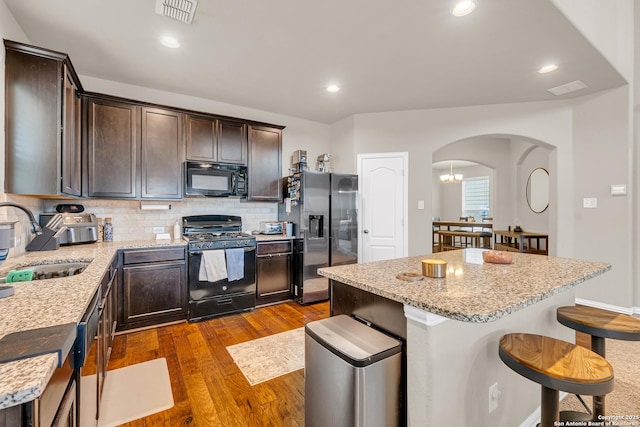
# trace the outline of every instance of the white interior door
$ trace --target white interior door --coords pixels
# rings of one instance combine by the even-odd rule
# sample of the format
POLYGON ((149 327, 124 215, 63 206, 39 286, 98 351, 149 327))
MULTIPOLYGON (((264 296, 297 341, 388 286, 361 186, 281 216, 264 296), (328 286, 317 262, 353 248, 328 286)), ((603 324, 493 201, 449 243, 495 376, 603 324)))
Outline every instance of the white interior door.
POLYGON ((359 262, 366 262, 405 257, 408 251, 407 232, 406 228, 407 220, 407 177, 408 153, 383 153, 381 154, 364 154, 358 155, 358 174, 360 178, 360 217, 359 262))

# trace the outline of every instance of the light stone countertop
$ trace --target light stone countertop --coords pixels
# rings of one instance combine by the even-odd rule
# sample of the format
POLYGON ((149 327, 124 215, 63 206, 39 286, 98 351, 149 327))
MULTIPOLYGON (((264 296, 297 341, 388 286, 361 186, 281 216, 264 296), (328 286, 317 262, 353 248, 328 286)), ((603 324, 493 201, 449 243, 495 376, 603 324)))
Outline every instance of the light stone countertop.
POLYGON ((466 249, 390 260, 317 269, 318 273, 331 279, 422 310, 451 319, 468 322, 483 323, 490 322, 543 300, 611 269, 610 264, 547 256, 513 253, 513 264, 491 264, 483 262, 481 249, 466 249), (425 277, 422 281, 410 282, 398 279, 395 275, 405 272, 422 274, 421 260, 427 258, 447 260, 447 277, 438 279, 425 277))
MULTIPOLYGON (((7 259, 0 267, 0 276, 6 275, 10 270, 30 265, 66 262, 91 262, 82 273, 72 277, 13 283, 15 292, 13 296, 0 299, 0 338, 10 333, 80 321, 104 275, 107 271, 117 251, 121 249, 139 249, 178 246, 186 246, 186 240, 137 240, 69 246, 64 246, 54 251, 29 252, 14 258, 7 259)), ((57 355, 53 354, 0 364, 0 409, 31 401, 41 395, 58 365, 57 355)))
POLYGON ((258 234, 253 236, 256 238, 257 243, 263 242, 272 241, 293 240, 295 237, 291 236, 287 236, 283 234, 267 235, 258 234))

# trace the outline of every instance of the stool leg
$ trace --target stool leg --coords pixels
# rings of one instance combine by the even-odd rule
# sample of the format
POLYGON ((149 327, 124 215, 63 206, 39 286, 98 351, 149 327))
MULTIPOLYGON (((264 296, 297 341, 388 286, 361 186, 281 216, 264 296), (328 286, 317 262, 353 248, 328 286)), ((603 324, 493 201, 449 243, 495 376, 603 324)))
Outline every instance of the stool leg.
POLYGON ((540 427, 553 427, 555 422, 559 421, 559 394, 558 390, 554 390, 541 385, 541 420, 540 427))
MULTIPOLYGON (((605 414, 605 396, 593 396, 593 420, 599 421, 601 419, 598 417, 605 414)), ((606 353, 605 346, 605 338, 592 335, 591 338, 591 350, 604 358, 606 353)))

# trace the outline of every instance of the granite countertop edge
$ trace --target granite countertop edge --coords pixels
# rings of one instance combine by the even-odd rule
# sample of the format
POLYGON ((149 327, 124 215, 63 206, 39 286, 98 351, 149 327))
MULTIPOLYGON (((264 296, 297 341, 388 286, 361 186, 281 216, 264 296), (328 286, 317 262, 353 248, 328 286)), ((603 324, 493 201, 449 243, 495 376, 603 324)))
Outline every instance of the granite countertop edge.
MULTIPOLYGON (((10 333, 71 322, 79 322, 84 314, 95 292, 118 250, 146 249, 168 247, 186 247, 187 243, 183 238, 176 240, 129 240, 81 245, 65 246, 53 251, 28 252, 6 260, 0 269, 0 276, 13 269, 31 265, 66 262, 91 261, 84 272, 76 276, 65 278, 13 283, 15 294, 11 297, 0 299, 0 338, 10 333), (25 307, 25 302, 29 302, 29 307, 25 307)), ((56 354, 48 354, 0 364, 0 410, 34 400, 42 394, 58 365, 58 358, 56 354)))
MULTIPOLYGON (((611 265, 604 263, 592 263, 594 270, 582 276, 554 286, 550 288, 544 286, 520 300, 503 305, 499 307, 473 311, 465 311, 466 306, 459 305, 454 309, 455 303, 449 304, 445 303, 441 304, 431 302, 428 297, 422 298, 407 296, 393 291, 385 287, 350 278, 348 274, 343 274, 340 267, 327 267, 318 269, 318 274, 345 284, 403 304, 417 308, 449 319, 473 323, 488 323, 523 309, 571 288, 589 279, 603 274, 611 269, 611 265), (598 268, 594 267, 599 264, 598 268)), ((361 268, 368 265, 373 273, 377 263, 360 264, 361 268)), ((439 256, 427 255, 419 258, 442 258, 439 256)), ((382 269, 372 275, 379 274, 382 269)), ((531 255, 519 255, 527 257, 531 255)), ((451 301, 455 300, 452 296, 451 301)))

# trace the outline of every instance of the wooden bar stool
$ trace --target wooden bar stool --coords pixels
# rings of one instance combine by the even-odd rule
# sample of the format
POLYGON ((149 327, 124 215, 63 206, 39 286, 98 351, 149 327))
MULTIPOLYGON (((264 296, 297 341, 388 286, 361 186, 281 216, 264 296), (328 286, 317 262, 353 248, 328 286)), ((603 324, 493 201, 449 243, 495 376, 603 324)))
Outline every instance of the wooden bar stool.
POLYGON ((522 333, 505 334, 499 341, 499 356, 506 365, 519 374, 541 385, 541 418, 540 427, 552 427, 559 419, 559 391, 565 391, 575 394, 594 395, 605 395, 613 389, 613 368, 603 357, 583 347, 557 339, 538 335, 522 333))
MULTIPOLYGON (((628 315, 592 307, 577 305, 575 306, 566 306, 557 308, 557 320, 562 324, 577 331, 591 335, 591 350, 603 357, 606 357, 605 344, 605 338, 632 341, 640 341, 640 320, 628 315)), ((604 415, 605 411, 605 398, 603 394, 602 396, 594 396, 593 403, 593 420, 598 420, 599 415, 604 415)))

